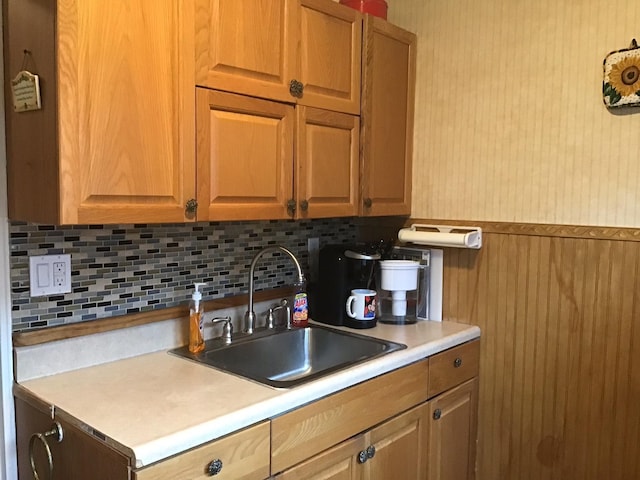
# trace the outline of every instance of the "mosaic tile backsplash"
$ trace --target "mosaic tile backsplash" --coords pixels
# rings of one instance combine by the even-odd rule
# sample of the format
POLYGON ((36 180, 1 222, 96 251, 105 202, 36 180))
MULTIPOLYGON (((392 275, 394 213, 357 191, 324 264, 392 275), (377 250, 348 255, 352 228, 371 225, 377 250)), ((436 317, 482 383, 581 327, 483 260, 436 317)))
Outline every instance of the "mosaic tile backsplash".
MULTIPOLYGON (((319 237, 321 247, 328 243, 344 243, 356 240, 351 218, 303 221, 218 222, 193 224, 52 226, 17 223, 10 224, 12 327, 14 332, 176 306, 188 303, 193 282, 207 282, 203 290, 203 299, 216 299, 247 292, 249 266, 254 255, 265 246, 280 245, 290 249, 299 259, 304 269, 308 272, 307 238, 319 237), (29 255, 71 254, 72 293, 30 298, 29 273, 29 255)), ((266 254, 256 266, 255 288, 259 290, 293 284, 295 280, 294 269, 289 258, 283 255, 266 254)))

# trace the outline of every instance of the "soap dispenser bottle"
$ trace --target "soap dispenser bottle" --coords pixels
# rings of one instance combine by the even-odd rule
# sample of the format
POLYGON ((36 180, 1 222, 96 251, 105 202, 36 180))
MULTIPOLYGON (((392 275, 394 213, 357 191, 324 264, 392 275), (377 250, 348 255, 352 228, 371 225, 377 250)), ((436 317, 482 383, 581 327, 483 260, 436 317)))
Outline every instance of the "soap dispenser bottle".
POLYGON ((189 306, 189 343, 188 348, 191 353, 197 353, 204 350, 203 324, 204 316, 204 309, 201 301, 202 297, 202 294, 199 290, 200 287, 206 285, 206 283, 194 283, 194 289, 189 306))

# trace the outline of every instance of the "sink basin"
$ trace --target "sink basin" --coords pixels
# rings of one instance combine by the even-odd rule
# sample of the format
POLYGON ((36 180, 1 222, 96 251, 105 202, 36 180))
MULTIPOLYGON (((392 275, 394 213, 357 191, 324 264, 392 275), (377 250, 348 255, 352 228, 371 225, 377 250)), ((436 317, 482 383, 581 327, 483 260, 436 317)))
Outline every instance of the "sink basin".
POLYGON ((261 337, 258 333, 243 338, 227 346, 222 346, 214 340, 207 342, 207 348, 201 353, 191 354, 185 346, 170 352, 222 370, 277 388, 290 388, 394 351, 406 348, 406 345, 320 326, 313 325, 308 327, 277 331, 262 331, 269 334, 261 337))

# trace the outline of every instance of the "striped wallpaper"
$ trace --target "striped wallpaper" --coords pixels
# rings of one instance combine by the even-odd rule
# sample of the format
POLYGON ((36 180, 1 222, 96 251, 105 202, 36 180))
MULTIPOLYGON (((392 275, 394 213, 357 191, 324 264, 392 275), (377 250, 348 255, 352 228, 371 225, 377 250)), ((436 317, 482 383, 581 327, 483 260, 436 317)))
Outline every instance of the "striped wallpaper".
POLYGON ((640 110, 608 111, 602 101, 602 62, 610 51, 628 47, 633 37, 640 39, 640 2, 629 0, 446 0, 389 0, 389 21, 418 34, 418 57, 412 217, 562 224, 623 226, 640 226, 640 110))

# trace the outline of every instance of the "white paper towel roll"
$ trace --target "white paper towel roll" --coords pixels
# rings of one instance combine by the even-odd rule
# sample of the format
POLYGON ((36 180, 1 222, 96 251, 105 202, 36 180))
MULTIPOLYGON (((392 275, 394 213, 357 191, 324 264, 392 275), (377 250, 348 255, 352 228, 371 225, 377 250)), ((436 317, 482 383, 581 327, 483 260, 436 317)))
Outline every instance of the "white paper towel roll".
MULTIPOLYGON (((406 242, 424 245, 428 245, 448 247, 479 249, 482 243, 481 229, 477 228, 463 233, 454 233, 450 230, 462 230, 469 227, 446 227, 448 231, 437 230, 425 231, 419 231, 416 224, 410 228, 401 229, 398 233, 398 239, 402 242, 406 242)), ((443 228, 432 226, 423 226, 431 228, 443 228)))

